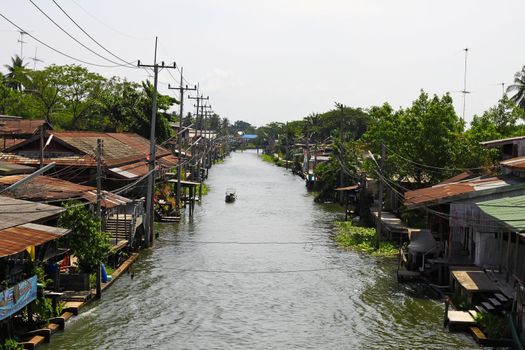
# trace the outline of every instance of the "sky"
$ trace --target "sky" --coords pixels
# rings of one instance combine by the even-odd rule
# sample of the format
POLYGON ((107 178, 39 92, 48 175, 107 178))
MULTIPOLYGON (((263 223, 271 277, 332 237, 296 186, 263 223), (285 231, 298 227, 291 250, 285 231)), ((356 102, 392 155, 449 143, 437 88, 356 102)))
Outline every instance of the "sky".
MULTIPOLYGON (((525 46, 522 41, 525 23, 520 17, 525 11, 525 0, 433 0, 261 0, 55 0, 83 29, 112 53, 129 62, 153 63, 155 35, 159 39, 158 61, 175 62, 184 69, 185 78, 190 85, 199 83, 202 94, 209 97, 214 111, 231 121, 243 120, 258 126, 274 121, 298 120, 313 112, 321 113, 333 108, 335 101, 349 106, 366 108, 387 102, 396 108, 409 106, 422 89, 431 94, 451 93, 458 115, 462 116, 465 48, 468 48, 467 77, 466 121, 496 104, 502 93, 502 83, 511 84, 515 73, 525 64, 525 46)), ((41 41, 78 59, 105 65, 113 65, 85 49, 62 32, 27 0, 19 1, 0 0, 0 13, 41 41)), ((74 37, 100 55, 115 61, 114 57, 95 44, 68 19, 51 0, 32 1, 74 37)), ((28 59, 37 53, 37 69, 46 65, 79 63, 55 52, 25 34, 22 55, 28 59)), ((13 55, 20 54, 20 36, 16 28, 0 17, 0 62, 7 65, 13 55)), ((86 66, 91 70, 108 77, 119 76, 135 81, 148 80, 148 72, 143 69, 86 66)), ((180 72, 163 70, 159 78, 159 91, 176 96, 174 91, 167 89, 167 84, 177 85, 180 72)), ((188 103, 185 110, 193 107, 188 103)))

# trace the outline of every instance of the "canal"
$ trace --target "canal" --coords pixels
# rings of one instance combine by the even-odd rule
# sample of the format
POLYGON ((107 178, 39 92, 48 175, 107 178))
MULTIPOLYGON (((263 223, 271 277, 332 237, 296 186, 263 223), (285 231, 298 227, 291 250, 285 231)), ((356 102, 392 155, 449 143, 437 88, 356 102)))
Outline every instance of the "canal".
POLYGON ((332 222, 339 214, 328 206, 316 204, 306 190, 302 180, 280 168, 264 162, 253 152, 238 152, 212 168, 207 183, 211 190, 196 210, 193 222, 157 225, 156 231, 159 235, 154 248, 144 252, 129 274, 124 275, 103 296, 103 300, 92 305, 66 325, 66 331, 56 335, 45 349, 344 349, 415 349, 474 349, 478 348, 466 335, 449 333, 442 328, 442 304, 426 297, 417 286, 399 285, 394 281, 395 261, 369 257, 339 249, 330 238, 332 222), (232 204, 224 203, 224 192, 227 187, 236 187, 238 200, 232 204))

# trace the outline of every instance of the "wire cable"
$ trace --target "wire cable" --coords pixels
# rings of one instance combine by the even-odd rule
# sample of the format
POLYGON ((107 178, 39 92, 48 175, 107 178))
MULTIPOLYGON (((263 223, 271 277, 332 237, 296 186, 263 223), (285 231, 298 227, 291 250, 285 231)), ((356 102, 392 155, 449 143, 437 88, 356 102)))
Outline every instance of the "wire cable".
POLYGON ((120 63, 116 62, 101 55, 84 44, 73 36, 68 32, 54 20, 44 11, 32 0, 29 0, 32 5, 40 12, 50 21, 64 33, 73 40, 87 50, 99 57, 118 66, 137 69, 138 67, 134 66, 130 66, 128 62, 127 61, 125 66, 120 63))
POLYGON ((124 59, 113 53, 101 44, 82 28, 55 0, 52 0, 55 5, 77 26, 81 31, 100 47, 108 53, 114 57, 125 63, 127 65, 133 66, 134 68, 138 68, 134 65, 134 61, 128 61, 124 59))
POLYGON ((115 66, 110 65, 106 65, 94 63, 80 59, 77 58, 61 51, 53 47, 37 38, 33 35, 22 28, 5 16, 4 14, 0 13, 0 17, 4 18, 4 19, 19 30, 25 32, 29 37, 53 51, 59 54, 71 59, 85 64, 88 65, 107 68, 112 68, 121 67, 121 65, 115 66))

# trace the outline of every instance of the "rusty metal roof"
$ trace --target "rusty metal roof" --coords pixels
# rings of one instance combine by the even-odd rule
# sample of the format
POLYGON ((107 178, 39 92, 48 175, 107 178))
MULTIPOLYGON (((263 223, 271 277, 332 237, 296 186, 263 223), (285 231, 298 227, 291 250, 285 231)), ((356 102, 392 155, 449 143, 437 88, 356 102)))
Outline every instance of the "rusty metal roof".
MULTIPOLYGON (((44 165, 54 161, 57 165, 64 165, 92 167, 96 166, 96 159, 95 150, 97 146, 97 139, 102 139, 104 142, 104 148, 103 161, 108 166, 117 166, 132 163, 146 159, 149 154, 149 140, 146 139, 136 134, 128 133, 111 133, 76 131, 47 131, 48 135, 53 135, 54 137, 50 147, 46 148, 44 155, 44 165), (62 149, 52 149, 55 143, 61 145, 62 149)), ((0 160, 12 163, 31 165, 39 164, 40 153, 35 147, 34 143, 38 141, 37 136, 15 145, 0 155, 0 160)), ((156 158, 161 158, 170 155, 171 151, 157 145, 156 150, 156 158)))
POLYGON ((38 246, 58 238, 59 238, 70 231, 68 230, 42 225, 28 224, 24 224, 0 230, 0 257, 10 256, 24 251, 31 246, 38 246))
POLYGON ((480 178, 450 183, 440 184, 430 187, 406 192, 404 205, 410 208, 427 205, 432 205, 449 202, 453 200, 461 199, 465 197, 472 196, 472 193, 479 192, 476 196, 486 194, 486 191, 497 189, 501 191, 507 186, 510 191, 516 186, 525 187, 525 183, 522 179, 510 178, 504 178, 493 177, 489 178, 480 178))
POLYGON ((443 181, 439 183, 440 185, 450 183, 458 182, 473 177, 474 175, 471 171, 467 170, 457 175, 443 181))
POLYGON ((5 196, 0 196, 0 206, 3 210, 0 210, 0 230, 3 229, 28 223, 42 222, 53 218, 66 210, 60 207, 17 199, 5 196))
MULTIPOLYGON (((90 132, 66 131, 68 132, 50 132, 56 137, 86 154, 96 157, 95 150, 97 146, 97 139, 102 139, 104 143, 104 162, 109 165, 118 164, 135 161, 141 159, 145 159, 149 154, 149 140, 146 139, 136 134, 128 133, 112 133, 90 132)), ((156 158, 165 156, 171 154, 167 149, 157 146, 156 149, 156 158)))
MULTIPOLYGON (((137 178, 143 176, 147 174, 149 170, 149 164, 145 161, 138 162, 116 167, 110 168, 109 171, 117 175, 128 179, 132 179, 137 178)), ((175 167, 178 163, 178 158, 171 155, 167 155, 157 160, 157 170, 164 170, 168 169, 175 167)))
MULTIPOLYGON (((84 199, 92 203, 97 203, 96 187, 80 185, 64 180, 46 176, 38 176, 16 189, 5 194, 9 196, 20 199, 38 201, 53 200, 84 199)), ((107 208, 112 208, 130 202, 127 198, 105 191, 101 191, 102 197, 101 206, 107 208)), ((10 185, 24 178, 27 175, 14 175, 8 176, 0 177, 0 186, 5 185, 10 185)))
POLYGON ((45 120, 41 120, 21 119, 16 117, 2 116, 0 119, 0 135, 31 135, 36 133, 43 124, 47 124, 45 120))

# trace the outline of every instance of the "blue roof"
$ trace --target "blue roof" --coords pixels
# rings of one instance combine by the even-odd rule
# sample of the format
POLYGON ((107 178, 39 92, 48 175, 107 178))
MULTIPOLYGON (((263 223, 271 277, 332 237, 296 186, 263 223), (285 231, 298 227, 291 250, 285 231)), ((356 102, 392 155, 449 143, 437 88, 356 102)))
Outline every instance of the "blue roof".
POLYGON ((257 135, 253 134, 245 134, 241 136, 241 138, 246 139, 253 139, 257 138, 257 135))

